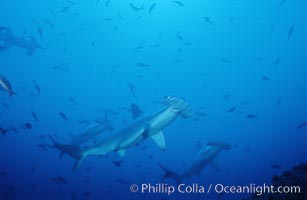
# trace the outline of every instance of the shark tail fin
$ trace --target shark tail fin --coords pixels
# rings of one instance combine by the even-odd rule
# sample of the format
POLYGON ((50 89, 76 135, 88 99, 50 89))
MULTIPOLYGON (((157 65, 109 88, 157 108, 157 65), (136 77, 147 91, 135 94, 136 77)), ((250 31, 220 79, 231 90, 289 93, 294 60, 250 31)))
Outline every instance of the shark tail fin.
POLYGON ((67 145, 58 143, 53 137, 49 135, 50 140, 53 142, 55 148, 56 148, 61 152, 60 157, 65 154, 66 154, 75 159, 76 160, 75 164, 73 168, 73 172, 74 172, 78 169, 82 162, 85 157, 85 156, 82 151, 80 147, 71 145, 67 145))
POLYGON ((170 178, 174 179, 176 182, 178 186, 181 182, 182 177, 178 174, 170 170, 165 167, 160 163, 159 162, 159 166, 164 172, 163 180, 170 178))

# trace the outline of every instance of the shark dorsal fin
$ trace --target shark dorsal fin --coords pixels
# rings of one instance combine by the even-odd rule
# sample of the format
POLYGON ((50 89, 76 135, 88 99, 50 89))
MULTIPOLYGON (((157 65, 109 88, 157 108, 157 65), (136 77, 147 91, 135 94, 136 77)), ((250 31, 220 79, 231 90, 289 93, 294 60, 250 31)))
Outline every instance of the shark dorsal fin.
POLYGON ((166 148, 165 139, 162 131, 161 131, 156 134, 152 136, 151 137, 162 150, 165 150, 166 148))
POLYGON ((143 111, 134 103, 132 103, 131 106, 132 119, 134 119, 138 117, 143 114, 143 111))
POLYGON ((124 157, 125 153, 125 149, 120 149, 116 152, 121 156, 119 157, 124 157))

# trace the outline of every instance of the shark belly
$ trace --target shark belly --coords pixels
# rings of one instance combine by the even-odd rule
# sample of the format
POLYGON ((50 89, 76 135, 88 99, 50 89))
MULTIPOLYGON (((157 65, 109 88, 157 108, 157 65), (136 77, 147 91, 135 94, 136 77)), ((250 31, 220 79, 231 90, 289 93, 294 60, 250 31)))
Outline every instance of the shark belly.
POLYGON ((143 136, 144 132, 148 132, 148 136, 150 137, 155 135, 162 131, 166 127, 175 120, 179 113, 171 109, 165 109, 160 112, 157 112, 152 115, 148 116, 143 119, 139 119, 132 124, 111 137, 102 143, 98 144, 91 148, 84 151, 83 154, 87 156, 88 155, 105 155, 111 152, 117 151, 124 150, 133 146, 148 138, 143 136))

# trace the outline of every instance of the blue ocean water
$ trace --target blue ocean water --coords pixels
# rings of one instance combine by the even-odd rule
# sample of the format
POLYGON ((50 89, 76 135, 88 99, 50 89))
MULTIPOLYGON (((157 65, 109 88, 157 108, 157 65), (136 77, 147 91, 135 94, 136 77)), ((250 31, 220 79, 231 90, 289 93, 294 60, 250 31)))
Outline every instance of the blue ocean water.
POLYGON ((140 1, 92 0, 16 1, 1 0, 0 6, 0 75, 8 81, 16 95, 10 96, 6 90, 0 91, 0 199, 177 199, 240 199, 250 194, 229 194, 212 192, 208 194, 153 194, 130 191, 130 185, 155 184, 163 183, 176 186, 176 182, 171 179, 163 180, 164 173, 158 163, 177 173, 182 173, 191 165, 201 146, 205 146, 209 141, 222 141, 232 145, 231 149, 221 151, 214 161, 220 168, 219 172, 209 165, 190 179, 184 179, 183 183, 191 186, 194 182, 207 187, 211 184, 221 183, 227 185, 269 184, 273 175, 278 174, 306 161, 307 107, 307 76, 306 1, 224 0, 210 1, 192 0, 140 1), (59 159, 59 152, 47 136, 53 136, 59 143, 67 144, 97 119, 108 119, 114 128, 113 132, 105 131, 97 138, 90 141, 87 145, 103 141, 132 122, 130 106, 134 102, 144 111, 153 111, 161 106, 159 102, 168 95, 184 99, 191 107, 194 116, 185 119, 180 116, 163 130, 167 148, 163 151, 150 139, 128 149, 122 159, 115 152, 104 156, 88 156, 76 172, 72 172, 74 159, 66 155, 59 159))

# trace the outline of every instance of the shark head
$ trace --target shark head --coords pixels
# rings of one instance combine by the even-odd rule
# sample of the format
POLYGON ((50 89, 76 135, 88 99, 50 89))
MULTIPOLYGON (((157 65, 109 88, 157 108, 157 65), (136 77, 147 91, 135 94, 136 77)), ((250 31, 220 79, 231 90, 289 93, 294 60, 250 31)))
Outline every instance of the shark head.
POLYGON ((167 106, 175 111, 180 112, 180 114, 183 118, 187 118, 192 116, 193 114, 192 110, 189 104, 183 99, 177 98, 178 97, 169 96, 165 96, 163 100, 162 99, 162 104, 167 106))

